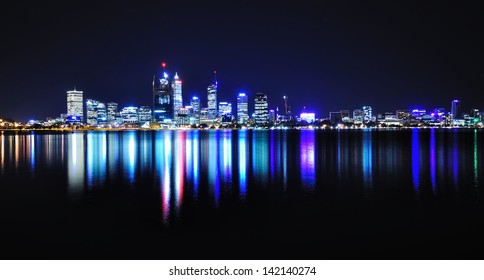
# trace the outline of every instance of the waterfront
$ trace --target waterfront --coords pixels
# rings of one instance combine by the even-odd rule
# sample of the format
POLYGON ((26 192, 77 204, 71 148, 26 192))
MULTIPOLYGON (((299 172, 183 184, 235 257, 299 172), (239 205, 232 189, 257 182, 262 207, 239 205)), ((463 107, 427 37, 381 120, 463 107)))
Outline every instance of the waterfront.
POLYGON ((0 135, 0 209, 2 258, 52 258, 201 259, 248 258, 327 259, 444 258, 459 259, 480 258, 478 253, 484 246, 482 239, 484 218, 482 191, 482 148, 484 136, 482 130, 468 129, 334 130, 181 130, 142 131, 30 132, 5 132, 0 135))

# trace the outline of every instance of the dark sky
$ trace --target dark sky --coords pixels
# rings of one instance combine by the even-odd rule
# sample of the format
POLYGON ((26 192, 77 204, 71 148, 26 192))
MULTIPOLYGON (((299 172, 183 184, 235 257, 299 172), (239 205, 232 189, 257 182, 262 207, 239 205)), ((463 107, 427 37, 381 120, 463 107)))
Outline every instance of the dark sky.
POLYGON ((444 107, 449 111, 452 98, 461 99, 464 111, 476 107, 484 110, 484 15, 484 11, 476 0, 474 4, 458 1, 313 1, 295 0, 285 3, 260 1, 159 1, 151 3, 136 1, 130 3, 104 1, 100 3, 64 1, 39 1, 35 3, 16 1, 1 6, 0 13, 0 72, 0 114, 20 120, 57 116, 66 111, 66 91, 76 87, 85 93, 85 97, 108 102, 117 101, 121 107, 129 105, 151 105, 151 81, 154 74, 160 74, 160 61, 166 61, 169 73, 177 71, 183 82, 184 103, 197 93, 206 107, 206 87, 212 80, 215 69, 219 82, 219 99, 234 102, 237 92, 244 91, 253 97, 257 91, 268 94, 270 106, 282 108, 282 96, 287 95, 295 113, 299 113, 304 106, 317 112, 319 117, 327 117, 330 110, 351 109, 370 104, 376 112, 392 111, 396 109, 418 107, 427 108, 444 107))

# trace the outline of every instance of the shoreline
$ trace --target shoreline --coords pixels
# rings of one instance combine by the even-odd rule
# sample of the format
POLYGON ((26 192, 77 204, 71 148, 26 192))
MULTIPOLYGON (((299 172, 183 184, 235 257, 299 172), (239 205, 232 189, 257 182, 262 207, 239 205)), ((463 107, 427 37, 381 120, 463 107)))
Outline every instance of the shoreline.
POLYGON ((332 127, 278 127, 264 128, 260 127, 242 128, 187 128, 180 127, 176 128, 159 128, 155 129, 149 128, 39 128, 22 128, 4 129, 0 129, 0 132, 64 132, 68 132, 75 133, 73 132, 110 131, 114 132, 131 131, 184 131, 191 130, 196 131, 237 130, 278 130, 326 130, 330 131, 335 130, 344 130, 342 131, 351 130, 374 130, 391 131, 415 129, 436 129, 440 130, 459 129, 469 129, 480 130, 484 127, 374 127, 356 128, 348 127, 344 128, 332 127))

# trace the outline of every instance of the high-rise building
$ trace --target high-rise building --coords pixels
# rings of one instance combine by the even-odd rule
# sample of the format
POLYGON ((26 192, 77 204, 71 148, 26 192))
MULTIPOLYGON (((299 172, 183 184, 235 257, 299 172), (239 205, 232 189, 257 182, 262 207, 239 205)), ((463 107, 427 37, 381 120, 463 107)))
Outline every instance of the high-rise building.
POLYGON ((220 115, 225 116, 232 115, 232 104, 228 102, 219 102, 219 107, 218 111, 220 115))
POLYGON ((255 121, 256 125, 264 125, 268 124, 269 120, 268 103, 267 99, 267 95, 262 93, 257 93, 254 100, 254 105, 255 109, 254 111, 255 121))
POLYGON ((160 81, 155 81, 155 77, 153 77, 153 122, 157 122, 159 123, 165 122, 170 122, 174 119, 174 115, 173 108, 174 110, 173 101, 173 89, 168 79, 168 74, 164 71, 165 63, 162 63, 163 69, 163 76, 158 80, 160 81))
POLYGON ((75 89, 71 91, 67 91, 67 114, 68 118, 73 118, 77 119, 82 122, 83 120, 83 91, 78 91, 75 89))
POLYGON ((107 103, 107 120, 109 124, 114 124, 115 122, 115 117, 117 112, 118 114, 118 104, 114 102, 109 102, 111 103, 107 103))
POLYGON ((461 114, 461 107, 460 109, 461 104, 460 100, 453 100, 452 102, 451 109, 451 113, 453 118, 456 119, 460 119, 462 117, 461 114))
POLYGON ((246 94, 244 93, 239 93, 237 97, 237 122, 240 124, 245 124, 247 123, 249 118, 248 109, 248 98, 246 94))
POLYGON ((364 106, 362 107, 363 113, 363 122, 366 123, 371 122, 373 119, 372 110, 371 106, 364 106))
POLYGON ((90 125, 97 125, 98 122, 97 121, 98 116, 97 111, 98 103, 100 103, 96 100, 90 99, 86 99, 86 123, 90 125))
POLYGON ((173 103, 174 109, 173 107, 174 117, 175 120, 178 124, 178 113, 180 108, 183 107, 182 90, 182 81, 178 76, 176 72, 175 74, 173 82, 172 80, 173 98, 173 103))
POLYGON ((97 109, 97 123, 100 124, 106 124, 107 122, 107 117, 106 104, 102 102, 98 102, 97 109))
MULTIPOLYGON (((214 119, 217 115, 217 91, 218 83, 215 76, 213 83, 210 84, 207 89, 207 105, 209 116, 214 119)), ((215 70, 213 74, 216 74, 215 70)))
POLYGON ((200 104, 200 100, 197 96, 193 96, 190 102, 190 106, 192 107, 193 113, 193 117, 195 121, 195 124, 200 124, 200 112, 201 108, 200 104))

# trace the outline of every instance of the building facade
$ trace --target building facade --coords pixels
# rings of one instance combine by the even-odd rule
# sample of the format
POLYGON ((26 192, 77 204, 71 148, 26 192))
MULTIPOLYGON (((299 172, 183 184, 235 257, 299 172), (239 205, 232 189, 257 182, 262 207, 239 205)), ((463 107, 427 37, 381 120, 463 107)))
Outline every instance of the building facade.
POLYGON ((213 83, 208 86, 207 91, 207 106, 209 115, 211 118, 215 118, 217 115, 217 83, 216 79, 213 83))
POLYGON ((152 122, 163 123, 171 122, 174 118, 174 114, 173 109, 174 109, 173 102, 173 90, 171 85, 168 79, 168 75, 165 71, 162 78, 157 81, 153 80, 153 117, 152 122))
POLYGON ((237 123, 240 124, 247 124, 249 118, 248 107, 248 99, 247 94, 243 93, 239 93, 237 97, 237 123))
POLYGON ((183 107, 182 88, 182 81, 178 76, 176 72, 175 74, 173 82, 172 80, 173 98, 173 105, 174 119, 177 124, 179 123, 178 117, 178 113, 180 108, 183 107))
POLYGON ((262 93, 258 93, 255 95, 254 104, 254 112, 255 124, 258 125, 267 125, 269 121, 269 117, 268 104, 267 95, 262 93))
POLYGON ((71 91, 67 91, 67 114, 68 118, 73 118, 77 119, 82 122, 83 120, 84 122, 83 105, 83 91, 79 91, 75 89, 71 91))

